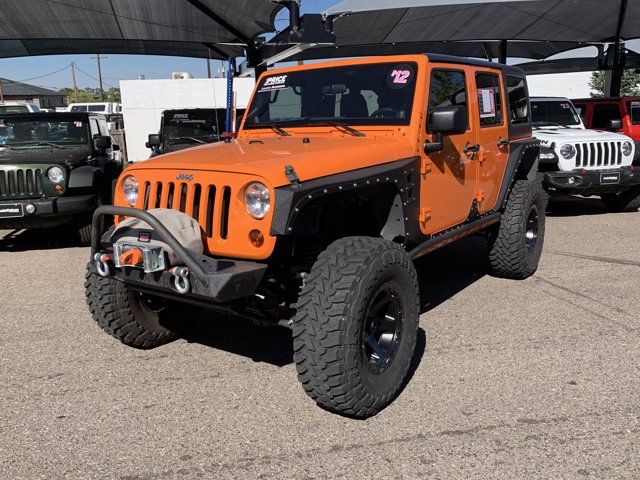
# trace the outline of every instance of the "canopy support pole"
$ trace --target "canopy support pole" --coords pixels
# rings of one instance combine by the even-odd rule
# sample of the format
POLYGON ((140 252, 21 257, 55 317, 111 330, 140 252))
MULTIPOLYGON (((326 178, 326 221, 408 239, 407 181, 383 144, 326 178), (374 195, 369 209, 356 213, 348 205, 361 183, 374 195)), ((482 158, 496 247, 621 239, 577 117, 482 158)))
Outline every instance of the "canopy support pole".
POLYGON ((504 64, 508 63, 507 62, 508 50, 508 41, 506 40, 501 40, 499 44, 499 63, 504 64))
POLYGON ((607 71, 605 75, 605 95, 611 97, 616 97, 620 96, 623 75, 625 66, 623 49, 625 45, 621 43, 622 32, 628 4, 628 0, 620 0, 620 7, 618 20, 616 30, 616 35, 614 45, 612 69, 607 71))
POLYGON ((235 71, 235 58, 229 58, 228 61, 227 82, 226 117, 226 125, 225 132, 235 132, 235 126, 233 123, 234 98, 234 94, 233 90, 235 71))

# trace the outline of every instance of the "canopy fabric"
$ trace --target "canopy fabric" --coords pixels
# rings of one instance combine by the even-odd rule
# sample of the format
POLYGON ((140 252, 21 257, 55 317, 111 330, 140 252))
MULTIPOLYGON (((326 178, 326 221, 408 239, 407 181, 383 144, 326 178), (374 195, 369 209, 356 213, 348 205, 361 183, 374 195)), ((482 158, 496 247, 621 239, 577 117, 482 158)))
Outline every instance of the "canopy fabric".
POLYGON ((275 30, 275 16, 282 6, 268 0, 236 0, 232 1, 210 0, 1 0, 0 5, 0 58, 34 55, 94 53, 109 53, 186 56, 208 58, 218 58, 241 55, 245 44, 263 33, 275 30))
MULTIPOLYGON (((336 48, 318 52, 308 49, 303 55, 304 59, 320 56, 345 56, 358 52, 364 55, 373 54, 381 46, 392 45, 396 52, 415 48, 440 53, 486 57, 487 48, 493 58, 497 58, 497 45, 500 40, 508 40, 508 56, 537 59, 542 59, 563 51, 591 44, 614 41, 617 35, 619 15, 624 0, 519 0, 499 1, 477 0, 403 0, 391 2, 384 0, 346 0, 324 13, 333 18, 336 48)), ((622 40, 640 37, 640 0, 627 0, 627 10, 621 34, 622 40)))

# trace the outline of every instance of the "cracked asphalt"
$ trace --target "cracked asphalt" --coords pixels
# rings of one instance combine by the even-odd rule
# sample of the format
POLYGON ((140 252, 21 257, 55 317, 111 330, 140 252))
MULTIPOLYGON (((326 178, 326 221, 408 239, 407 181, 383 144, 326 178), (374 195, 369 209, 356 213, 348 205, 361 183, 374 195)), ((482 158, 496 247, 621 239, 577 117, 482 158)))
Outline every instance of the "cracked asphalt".
POLYGON ((580 479, 640 478, 640 320, 638 312, 640 213, 606 214, 595 199, 572 199, 554 202, 548 221, 545 250, 538 274, 522 283, 497 279, 486 275, 485 246, 480 236, 468 239, 428 256, 418 263, 424 310, 412 379, 397 400, 379 415, 364 422, 347 419, 323 411, 305 396, 295 377, 289 333, 285 329, 257 327, 243 321, 206 314, 195 320, 187 338, 149 352, 125 347, 98 329, 88 314, 83 297, 83 274, 88 255, 65 231, 0 232, 0 479, 113 479, 286 478, 580 479))

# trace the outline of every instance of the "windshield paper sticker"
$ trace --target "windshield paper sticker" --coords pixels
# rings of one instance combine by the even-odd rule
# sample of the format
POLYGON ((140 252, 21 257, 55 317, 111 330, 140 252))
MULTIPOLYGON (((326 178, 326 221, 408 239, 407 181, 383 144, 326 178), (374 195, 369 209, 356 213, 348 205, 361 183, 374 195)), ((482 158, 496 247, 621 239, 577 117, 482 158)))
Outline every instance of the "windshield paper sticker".
POLYGON ((571 109, 571 108, 570 104, 566 103, 561 103, 561 107, 564 109, 571 109))
POLYGON ((280 76, 276 76, 267 78, 264 83, 262 87, 259 91, 259 93, 266 92, 286 88, 286 82, 288 75, 282 75, 280 76))
POLYGON ((496 116, 496 109, 494 92, 493 88, 479 88, 478 92, 480 111, 480 118, 488 118, 496 116))

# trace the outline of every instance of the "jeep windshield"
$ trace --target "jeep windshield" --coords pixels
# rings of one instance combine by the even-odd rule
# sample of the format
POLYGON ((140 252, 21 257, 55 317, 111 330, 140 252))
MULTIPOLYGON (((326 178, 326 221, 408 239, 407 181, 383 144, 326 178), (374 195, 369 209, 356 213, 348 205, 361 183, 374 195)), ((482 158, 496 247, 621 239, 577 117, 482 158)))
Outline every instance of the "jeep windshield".
POLYGON ((36 119, 29 116, 19 117, 0 117, 0 149, 5 148, 9 149, 36 148, 45 146, 63 149, 68 147, 88 144, 88 128, 86 120, 80 117, 66 119, 62 121, 58 118, 47 119, 40 116, 36 119))
POLYGON ((225 111, 222 109, 220 114, 213 110, 187 111, 168 111, 164 113, 162 131, 163 139, 167 144, 190 143, 200 144, 218 141, 220 129, 224 129, 225 123, 225 111))
POLYGON ((329 125, 345 130, 340 126, 351 125, 363 126, 374 125, 409 125, 411 118, 411 112, 414 96, 417 67, 415 63, 381 63, 379 64, 355 65, 305 70, 266 76, 260 82, 247 112, 244 128, 249 129, 277 127, 281 129, 300 126, 329 125))
POLYGON ((531 101, 532 121, 534 127, 546 127, 550 126, 561 127, 579 127, 581 124, 580 118, 573 105, 568 101, 557 100, 559 101, 531 101))

